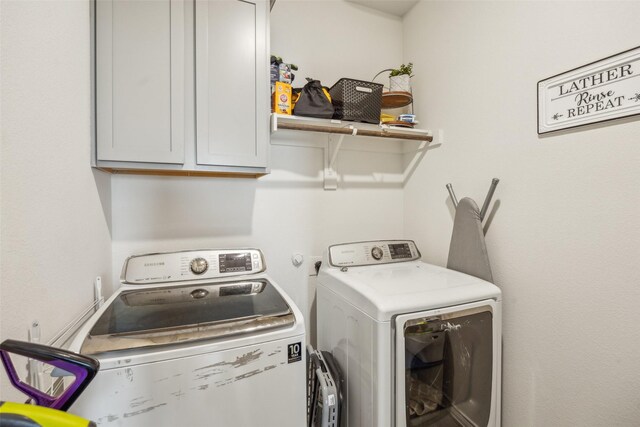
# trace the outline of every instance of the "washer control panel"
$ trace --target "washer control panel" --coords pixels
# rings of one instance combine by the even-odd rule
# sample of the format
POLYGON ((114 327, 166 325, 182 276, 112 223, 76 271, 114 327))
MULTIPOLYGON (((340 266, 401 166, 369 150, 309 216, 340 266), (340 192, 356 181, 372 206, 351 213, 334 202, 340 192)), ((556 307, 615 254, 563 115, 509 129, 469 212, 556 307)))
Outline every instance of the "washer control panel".
POLYGON ((264 259, 261 251, 257 249, 220 249, 216 250, 197 250, 139 255, 128 258, 124 264, 121 276, 121 282, 128 284, 146 284, 174 282, 205 279, 212 279, 231 276, 258 274, 266 270, 264 259))
POLYGON ((337 267, 361 266, 382 264, 416 260, 421 256, 414 242, 410 240, 388 240, 384 241, 373 241, 349 243, 334 245, 329 248, 329 260, 331 265, 337 267))

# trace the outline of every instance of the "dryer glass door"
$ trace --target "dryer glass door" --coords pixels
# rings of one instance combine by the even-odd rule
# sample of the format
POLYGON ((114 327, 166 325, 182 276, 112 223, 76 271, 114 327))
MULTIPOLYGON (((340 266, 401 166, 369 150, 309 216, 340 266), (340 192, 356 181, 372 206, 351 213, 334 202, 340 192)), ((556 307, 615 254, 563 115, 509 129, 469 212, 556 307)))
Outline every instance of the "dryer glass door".
POLYGON ((439 427, 462 426, 487 426, 491 413, 493 365, 493 306, 485 302, 414 314, 398 316, 396 320, 396 418, 398 426, 416 427, 421 426, 439 427))

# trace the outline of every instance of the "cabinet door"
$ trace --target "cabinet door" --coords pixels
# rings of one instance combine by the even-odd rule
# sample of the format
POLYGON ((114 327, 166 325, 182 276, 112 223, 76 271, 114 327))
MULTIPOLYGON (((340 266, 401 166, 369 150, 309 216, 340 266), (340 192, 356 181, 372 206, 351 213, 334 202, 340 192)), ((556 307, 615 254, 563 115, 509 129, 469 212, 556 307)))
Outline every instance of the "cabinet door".
POLYGON ((267 29, 268 3, 262 0, 245 1, 237 0, 196 0, 196 30, 195 34, 196 52, 196 139, 197 164, 204 165, 266 167, 269 136, 268 121, 269 112, 268 37, 267 29))
POLYGON ((97 160, 184 164, 184 4, 182 0, 96 0, 96 102, 97 160))

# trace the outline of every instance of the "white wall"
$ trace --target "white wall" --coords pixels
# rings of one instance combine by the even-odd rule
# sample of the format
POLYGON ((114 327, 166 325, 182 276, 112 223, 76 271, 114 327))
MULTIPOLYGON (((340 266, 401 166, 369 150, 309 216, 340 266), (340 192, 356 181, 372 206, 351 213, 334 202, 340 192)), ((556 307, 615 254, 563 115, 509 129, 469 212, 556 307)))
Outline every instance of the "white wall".
MULTIPOLYGON (((40 320, 43 342, 47 341, 93 300, 93 279, 101 274, 108 283, 111 279, 110 212, 110 177, 90 169, 90 104, 89 3, 82 1, 6 1, 1 2, 1 65, 0 106, 2 112, 1 133, 2 141, 0 179, 1 202, 0 341, 7 338, 26 339, 31 320, 40 320)), ((3 399, 15 398, 2 369, 0 393, 3 399)))
MULTIPOLYGON (((634 425, 640 416, 638 355, 640 351, 638 268, 640 233, 635 218, 639 209, 638 172, 640 124, 634 119, 542 137, 536 136, 536 81, 637 45, 639 2, 422 2, 402 21, 341 1, 278 1, 272 15, 272 51, 301 66, 299 78, 310 75, 330 84, 342 76, 369 79, 378 71, 408 60, 415 62, 416 111, 430 129, 444 129, 445 143, 427 154, 403 191, 399 178, 406 170, 400 154, 387 152, 385 143, 372 143, 367 150, 350 142, 339 157, 340 189, 334 193, 321 190, 322 149, 280 145, 272 146, 272 174, 258 180, 117 176, 110 178, 89 168, 89 86, 88 3, 79 1, 2 1, 1 6, 1 64, 0 105, 2 112, 0 274, 0 337, 24 339, 31 320, 40 319, 45 341, 92 299, 91 281, 100 273, 110 283, 111 268, 118 273, 124 258, 132 253, 200 247, 257 246, 265 250, 270 274, 304 307, 310 295, 305 271, 292 266, 289 258, 295 251, 314 256, 331 242, 374 238, 415 237, 427 261, 445 264, 452 219, 444 184, 453 182, 460 198, 467 194, 481 201, 492 177, 502 178, 495 198, 500 202, 487 237, 496 280, 505 292, 504 345, 504 426, 634 425), (113 253, 109 236, 111 203, 113 207, 113 253)), ((274 136, 276 144, 320 143, 323 137, 283 132, 274 136)), ((12 397, 2 376, 2 399, 12 397)))
MULTIPOLYGON (((282 131, 272 136, 274 144, 271 148, 271 174, 260 179, 176 178, 122 175, 113 177, 113 258, 114 278, 118 277, 125 258, 131 254, 151 251, 246 246, 261 248, 265 253, 269 273, 291 296, 305 313, 311 309, 314 282, 308 283, 307 267, 295 268, 291 262, 292 253, 301 253, 306 257, 320 255, 329 244, 342 241, 399 237, 403 231, 403 204, 402 175, 404 171, 403 158, 399 151, 389 153, 389 143, 345 141, 345 149, 338 156, 339 187, 337 191, 324 192, 322 183, 323 151, 319 147, 327 137, 323 135, 282 131)), ((400 19, 341 1, 279 1, 271 13, 271 51, 300 67, 294 86, 302 86, 305 76, 311 76, 330 86, 342 76, 369 80, 380 70, 399 64, 401 57, 402 23, 400 19)), ((187 129, 187 141, 193 141, 193 123, 187 129)))
POLYGON ((404 59, 415 63, 414 89, 418 117, 432 129, 444 129, 445 143, 426 157, 405 189, 405 234, 416 237, 425 259, 445 265, 453 217, 444 184, 452 182, 459 198, 469 195, 481 204, 493 176, 502 179, 496 193, 497 209, 486 238, 496 281, 504 293, 504 324, 503 413, 505 426, 636 426, 640 417, 640 329, 640 286, 640 230, 637 219, 640 208, 640 120, 625 120, 539 137, 536 133, 536 84, 540 80, 636 46, 640 37, 640 2, 487 2, 422 1, 404 18, 404 59))

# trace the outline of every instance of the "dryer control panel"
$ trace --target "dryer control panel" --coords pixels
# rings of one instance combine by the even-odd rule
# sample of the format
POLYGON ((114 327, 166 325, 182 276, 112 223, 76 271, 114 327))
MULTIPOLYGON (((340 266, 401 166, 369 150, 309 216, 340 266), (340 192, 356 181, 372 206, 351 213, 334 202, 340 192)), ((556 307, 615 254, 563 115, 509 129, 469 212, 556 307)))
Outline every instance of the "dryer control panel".
POLYGON ((128 284, 143 284, 164 283, 219 278, 232 276, 258 274, 266 270, 264 259, 261 251, 257 249, 208 249, 206 250, 197 250, 139 255, 128 258, 124 264, 121 276, 121 282, 128 284))
POLYGON ((421 256, 414 242, 410 240, 386 240, 382 241, 375 241, 357 242, 334 245, 329 247, 329 261, 332 266, 339 267, 344 267, 361 266, 393 263, 416 260, 420 258, 421 256))

